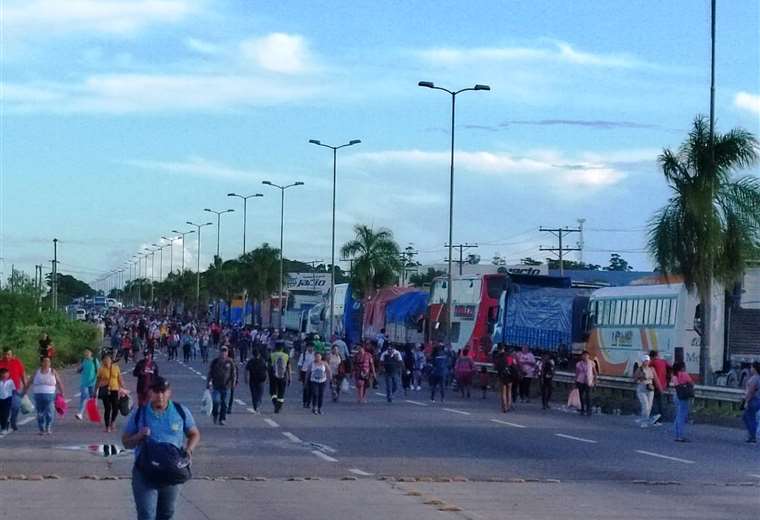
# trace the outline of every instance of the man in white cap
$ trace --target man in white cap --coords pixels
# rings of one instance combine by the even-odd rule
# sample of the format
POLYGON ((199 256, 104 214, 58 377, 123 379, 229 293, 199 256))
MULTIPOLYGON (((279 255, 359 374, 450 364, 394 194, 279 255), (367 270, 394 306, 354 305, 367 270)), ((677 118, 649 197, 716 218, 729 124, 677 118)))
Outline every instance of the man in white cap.
POLYGON ((647 428, 659 419, 659 414, 650 418, 654 395, 655 387, 655 379, 656 375, 654 370, 650 365, 650 357, 645 354, 640 357, 640 365, 635 373, 636 391, 641 407, 639 422, 642 428, 647 428))

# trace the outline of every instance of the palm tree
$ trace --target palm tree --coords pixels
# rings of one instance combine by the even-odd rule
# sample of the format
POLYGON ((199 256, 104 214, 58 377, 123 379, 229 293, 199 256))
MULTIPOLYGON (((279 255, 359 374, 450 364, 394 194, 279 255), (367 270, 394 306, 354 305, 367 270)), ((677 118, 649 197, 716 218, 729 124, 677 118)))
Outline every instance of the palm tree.
POLYGON ((261 301, 269 297, 279 289, 279 268, 280 254, 279 249, 273 248, 267 243, 263 243, 261 246, 251 251, 240 257, 240 274, 242 282, 250 296, 256 300, 261 301))
POLYGON ((360 224, 354 225, 355 238, 342 246, 341 251, 342 257, 354 259, 351 275, 351 283, 361 297, 370 295, 377 289, 394 282, 396 278, 396 273, 401 269, 400 250, 399 245, 394 241, 392 232, 385 228, 381 228, 375 232, 371 227, 360 224))
POLYGON ((700 376, 708 382, 712 374, 709 368, 710 296, 713 278, 727 286, 739 280, 744 270, 746 261, 760 251, 760 180, 752 175, 733 180, 732 175, 735 170, 749 168, 756 164, 760 155, 757 138, 743 129, 735 129, 723 135, 715 133, 712 154, 710 145, 709 122, 704 116, 697 116, 687 139, 676 152, 667 149, 657 158, 667 182, 674 193, 667 203, 650 221, 648 247, 660 270, 666 275, 673 273, 681 274, 688 289, 696 288, 701 303, 703 331, 700 347, 700 376))

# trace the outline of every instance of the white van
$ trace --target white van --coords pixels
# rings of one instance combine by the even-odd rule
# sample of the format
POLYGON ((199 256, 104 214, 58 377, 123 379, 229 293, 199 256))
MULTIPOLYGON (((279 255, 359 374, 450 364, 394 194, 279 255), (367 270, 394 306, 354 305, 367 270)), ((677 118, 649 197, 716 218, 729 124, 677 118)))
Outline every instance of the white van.
POLYGON ((82 321, 86 321, 87 315, 86 310, 80 308, 75 311, 75 320, 82 321))

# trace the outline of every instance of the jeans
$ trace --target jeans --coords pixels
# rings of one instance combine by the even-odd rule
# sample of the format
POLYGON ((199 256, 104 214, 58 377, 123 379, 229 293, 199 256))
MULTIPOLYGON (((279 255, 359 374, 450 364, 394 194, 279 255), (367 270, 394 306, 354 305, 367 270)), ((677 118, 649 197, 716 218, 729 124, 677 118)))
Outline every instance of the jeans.
POLYGON ((674 422, 674 431, 676 439, 684 439, 685 427, 688 417, 689 407, 689 399, 680 399, 676 396, 674 400, 676 405, 676 414, 674 422))
POLYGON ((212 394, 212 399, 213 403, 212 414, 214 422, 226 420, 227 406, 227 401, 228 389, 224 388, 225 389, 213 389, 212 394))
POLYGON ((651 411, 652 416, 656 415, 660 415, 660 416, 664 415, 663 401, 662 396, 663 394, 655 386, 651 411))
POLYGON ((581 404, 581 414, 591 415, 591 388, 588 384, 580 383, 576 383, 576 387, 578 388, 579 392, 579 396, 581 404))
POLYGON ((231 414, 233 401, 234 401, 234 387, 229 389, 229 394, 227 408, 227 414, 231 414))
POLYGON ((20 405, 19 407, 20 397, 18 391, 13 391, 13 398, 11 402, 10 417, 10 426, 13 431, 17 430, 17 421, 18 415, 20 411, 20 405))
POLYGON ((12 396, 4 399, 0 399, 0 431, 9 429, 11 406, 13 398, 12 396))
POLYGON ((89 385, 81 385, 80 388, 80 398, 79 413, 80 415, 84 412, 87 400, 95 395, 95 386, 93 385, 87 386, 89 385))
POLYGON ((307 380, 307 372, 301 370, 301 379, 303 384, 302 395, 302 403, 304 407, 308 407, 312 401, 310 391, 311 390, 310 381, 307 380))
POLYGON ((36 393, 34 396, 35 407, 37 411, 37 420, 39 431, 42 432, 50 431, 52 427, 55 415, 54 402, 55 398, 55 394, 50 394, 36 393))
POLYGON ((261 404, 264 388, 264 381, 255 382, 251 381, 249 384, 252 402, 252 406, 254 410, 258 411, 261 404))
POLYGON ((444 385, 445 377, 438 375, 433 375, 430 377, 431 395, 431 400, 434 401, 435 399, 436 389, 439 389, 441 402, 444 400, 444 385))
POLYGON ((641 409, 640 412, 640 416, 642 423, 648 420, 650 416, 653 402, 654 392, 645 388, 639 388, 636 393, 639 400, 641 409))
POLYGON ((757 439, 758 420, 757 416, 760 409, 760 398, 757 397, 747 402, 742 418, 748 433, 748 440, 757 439))
POLYGON ((324 391, 327 384, 327 381, 320 382, 310 381, 310 392, 312 404, 312 409, 316 409, 321 411, 323 403, 324 395, 324 391))
POLYGON ((137 514, 137 520, 171 520, 174 515, 175 504, 180 490, 180 485, 172 485, 159 488, 154 487, 145 479, 137 468, 133 468, 132 473, 132 488, 137 514))
POLYGON ((386 371, 385 376, 385 381, 386 397, 388 402, 392 402, 392 399, 396 392, 398 388, 399 384, 399 375, 396 373, 387 373, 386 371))

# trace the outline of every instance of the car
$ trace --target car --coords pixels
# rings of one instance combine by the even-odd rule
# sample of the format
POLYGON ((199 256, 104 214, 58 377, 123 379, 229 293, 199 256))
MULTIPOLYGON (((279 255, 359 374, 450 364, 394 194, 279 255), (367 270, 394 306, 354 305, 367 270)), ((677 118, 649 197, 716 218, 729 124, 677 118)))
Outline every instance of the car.
POLYGON ((86 321, 87 317, 87 313, 84 309, 80 308, 75 311, 75 320, 80 321, 86 321))

